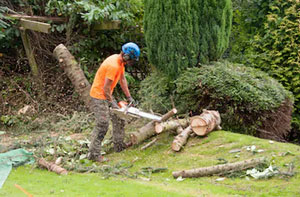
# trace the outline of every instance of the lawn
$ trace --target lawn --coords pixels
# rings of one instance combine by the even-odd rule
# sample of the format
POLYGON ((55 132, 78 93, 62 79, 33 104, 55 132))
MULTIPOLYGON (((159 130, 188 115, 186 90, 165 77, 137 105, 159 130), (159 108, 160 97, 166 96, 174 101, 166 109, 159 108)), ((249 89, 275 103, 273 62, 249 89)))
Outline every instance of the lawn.
POLYGON ((178 153, 174 153, 170 147, 173 137, 171 134, 165 133, 157 136, 158 140, 154 145, 142 151, 140 148, 147 143, 132 147, 120 153, 112 153, 105 156, 111 160, 103 165, 114 166, 118 163, 125 162, 132 164, 129 173, 139 175, 135 178, 130 178, 121 174, 114 177, 105 178, 104 174, 98 173, 71 173, 65 176, 56 175, 55 173, 44 170, 34 168, 31 166, 25 166, 14 169, 0 191, 0 195, 5 196, 25 196, 25 194, 15 187, 14 183, 19 185, 35 196, 300 196, 300 176, 296 173, 292 178, 279 176, 258 180, 244 174, 238 174, 233 178, 226 177, 221 181, 219 176, 215 176, 187 179, 179 181, 172 177, 172 171, 217 165, 220 161, 235 162, 252 158, 265 157, 271 162, 272 166, 276 167, 282 171, 287 171, 287 164, 292 164, 295 166, 294 171, 299 173, 300 167, 300 146, 288 143, 280 143, 225 131, 216 131, 203 138, 197 137, 191 138, 188 143, 182 151, 178 153), (140 174, 141 169, 146 167, 159 168, 167 168, 167 171, 151 174, 140 174), (246 149, 250 146, 255 146, 257 150, 263 150, 263 152, 250 151, 246 149), (230 151, 238 148, 240 152, 231 153, 230 151))

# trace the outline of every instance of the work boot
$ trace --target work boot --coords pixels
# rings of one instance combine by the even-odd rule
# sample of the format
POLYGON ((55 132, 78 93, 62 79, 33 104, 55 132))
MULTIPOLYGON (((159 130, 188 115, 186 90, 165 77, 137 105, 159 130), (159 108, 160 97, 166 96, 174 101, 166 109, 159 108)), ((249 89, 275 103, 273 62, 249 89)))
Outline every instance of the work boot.
POLYGON ((120 152, 127 148, 127 145, 123 142, 119 143, 121 142, 117 143, 114 143, 114 148, 115 152, 120 152))
POLYGON ((109 161, 109 159, 102 156, 103 155, 97 156, 93 156, 90 154, 88 154, 88 158, 89 160, 101 163, 109 161))

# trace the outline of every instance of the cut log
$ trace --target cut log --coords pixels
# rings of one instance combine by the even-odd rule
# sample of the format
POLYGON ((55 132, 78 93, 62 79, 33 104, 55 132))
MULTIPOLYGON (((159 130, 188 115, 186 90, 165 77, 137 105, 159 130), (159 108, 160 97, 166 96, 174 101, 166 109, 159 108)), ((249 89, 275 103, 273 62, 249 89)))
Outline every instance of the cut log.
MULTIPOLYGON (((141 128, 140 128, 138 132, 135 132, 130 135, 131 139, 131 142, 133 145, 138 144, 142 142, 146 139, 147 139, 156 134, 155 129, 155 122, 157 121, 152 121, 150 122, 141 128)), ((177 111, 175 108, 173 109, 164 115, 162 117, 161 122, 168 120, 171 117, 178 112, 177 111)))
POLYGON ((188 139, 190 135, 193 131, 192 132, 191 126, 189 126, 183 130, 180 134, 176 136, 172 144, 172 150, 176 151, 180 151, 181 147, 182 147, 186 144, 188 139))
POLYGON ((221 120, 220 115, 218 111, 210 110, 203 110, 203 112, 201 115, 192 117, 190 126, 191 124, 192 129, 196 134, 200 136, 204 136, 208 134, 210 132, 217 129, 219 130, 221 129, 220 124, 221 124, 221 120))
POLYGON ((50 171, 56 172, 58 174, 62 175, 66 175, 68 173, 67 170, 59 166, 54 163, 49 162, 48 163, 45 159, 41 158, 38 160, 38 164, 42 167, 46 168, 50 171))
POLYGON ((177 171, 173 172, 172 174, 174 178, 177 178, 181 176, 183 178, 189 178, 196 177, 209 176, 219 174, 223 174, 227 172, 231 172, 243 170, 257 166, 259 164, 263 163, 265 160, 265 158, 254 158, 256 159, 251 159, 243 161, 227 164, 218 165, 214 166, 207 167, 194 169, 189 170, 177 171))
POLYGON ((159 123, 155 123, 155 130, 157 134, 161 133, 165 131, 175 130, 180 126, 184 127, 184 128, 188 126, 189 122, 189 120, 187 119, 180 119, 178 120, 172 120, 164 122, 159 123))
POLYGON ((57 59, 59 61, 59 65, 62 67, 74 86, 76 91, 81 97, 87 107, 90 108, 91 100, 91 98, 89 94, 91 86, 84 74, 84 73, 75 59, 71 54, 67 48, 62 44, 59 44, 54 50, 54 55, 57 59))

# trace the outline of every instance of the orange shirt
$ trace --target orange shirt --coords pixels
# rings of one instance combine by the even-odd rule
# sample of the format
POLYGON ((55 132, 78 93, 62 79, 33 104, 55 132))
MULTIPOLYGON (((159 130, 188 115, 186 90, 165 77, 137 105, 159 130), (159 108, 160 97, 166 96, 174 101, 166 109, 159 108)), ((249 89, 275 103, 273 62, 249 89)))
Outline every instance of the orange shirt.
POLYGON ((107 78, 113 81, 111 87, 111 93, 112 95, 114 89, 120 78, 121 74, 124 74, 125 70, 124 64, 121 59, 121 57, 118 53, 113 55, 109 56, 101 65, 97 72, 92 85, 90 92, 90 96, 94 98, 99 99, 106 100, 106 98, 104 92, 104 86, 105 78, 107 78))

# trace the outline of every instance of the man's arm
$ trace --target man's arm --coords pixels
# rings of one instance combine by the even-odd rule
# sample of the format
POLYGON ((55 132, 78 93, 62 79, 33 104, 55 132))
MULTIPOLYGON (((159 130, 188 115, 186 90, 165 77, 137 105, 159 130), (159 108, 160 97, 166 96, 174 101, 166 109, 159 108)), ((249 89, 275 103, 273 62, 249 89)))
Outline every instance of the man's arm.
POLYGON ((104 87, 104 92, 106 99, 107 100, 111 102, 113 99, 111 93, 111 86, 113 81, 107 78, 105 78, 104 87))
POLYGON ((129 92, 127 81, 124 74, 125 73, 121 74, 120 79, 120 85, 126 97, 129 98, 131 97, 130 90, 129 92))

